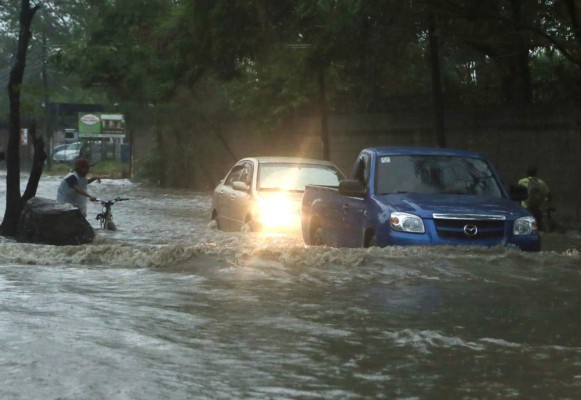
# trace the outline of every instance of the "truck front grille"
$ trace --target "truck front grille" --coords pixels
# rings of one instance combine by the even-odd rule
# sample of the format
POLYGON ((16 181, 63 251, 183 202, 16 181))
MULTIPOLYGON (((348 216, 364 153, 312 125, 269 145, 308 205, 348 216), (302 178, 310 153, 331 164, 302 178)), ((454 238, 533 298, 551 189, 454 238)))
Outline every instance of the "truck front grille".
POLYGON ((467 240, 492 239, 504 237, 505 227, 505 217, 497 215, 456 214, 434 214, 433 217, 437 233, 442 238, 453 238, 467 240))

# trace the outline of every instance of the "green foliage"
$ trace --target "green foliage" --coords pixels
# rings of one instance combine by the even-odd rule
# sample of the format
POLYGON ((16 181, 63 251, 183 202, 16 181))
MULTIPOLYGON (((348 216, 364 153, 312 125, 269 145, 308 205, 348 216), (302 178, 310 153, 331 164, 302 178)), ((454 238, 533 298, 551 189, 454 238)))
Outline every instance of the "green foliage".
POLYGON ((145 157, 137 162, 135 168, 137 178, 165 186, 180 187, 204 187, 207 183, 213 172, 205 169, 215 157, 221 154, 230 162, 228 150, 221 141, 221 126, 218 120, 231 118, 227 102, 223 96, 220 82, 210 77, 206 77, 197 83, 194 90, 180 90, 172 100, 166 103, 157 105, 148 111, 154 115, 154 123, 152 135, 156 140, 151 152, 145 157))
POLYGON ((136 161, 134 178, 139 181, 145 181, 159 186, 164 179, 164 171, 160 168, 163 164, 163 159, 164 155, 159 151, 151 151, 136 161))
POLYGON ((315 92, 313 81, 313 74, 306 66, 306 52, 299 48, 295 49, 284 47, 270 55, 268 59, 264 58, 257 62, 248 61, 240 72, 240 78, 224 84, 226 95, 234 112, 243 117, 256 122, 259 127, 264 130, 278 126, 288 115, 299 111, 305 114, 310 114, 306 106, 311 105, 315 92))
POLYGON ((543 104, 548 104, 552 102, 561 103, 573 100, 578 100, 581 94, 581 77, 578 69, 569 62, 559 53, 554 51, 540 50, 534 56, 531 61, 531 71, 533 79, 535 102, 543 104))
MULTIPOLYGON (((104 160, 99 162, 93 167, 91 167, 89 176, 98 176, 110 179, 114 179, 129 178, 129 164, 114 160, 104 160)), ((73 167, 73 163, 52 163, 51 168, 45 168, 44 174, 50 176, 64 176, 70 172, 73 167)))
MULTIPOLYGON (((123 105, 129 120, 137 121, 137 111, 152 116, 158 152, 141 161, 142 166, 157 182, 176 180, 180 186, 201 179, 192 160, 201 151, 207 151, 217 144, 215 127, 230 119, 241 118, 267 135, 289 117, 318 114, 322 105, 318 77, 325 77, 325 100, 331 113, 389 112, 430 107, 432 87, 428 54, 428 15, 434 15, 440 47, 441 74, 446 104, 450 107, 576 100, 580 95, 581 35, 577 1, 525 0, 504 1, 444 0, 405 1, 397 0, 241 0, 70 0, 66 2, 46 1, 35 27, 37 33, 32 44, 23 100, 30 114, 38 115, 43 91, 38 75, 43 58, 40 31, 49 37, 49 71, 53 84, 50 88, 50 97, 62 101, 77 99, 98 99, 100 103, 107 102, 104 92, 123 105), (186 176, 183 171, 197 171, 186 176)), ((7 74, 14 37, 10 32, 16 23, 14 3, 0 3, 0 15, 4 17, 4 35, 0 37, 0 80, 7 74)))
MULTIPOLYGON (((44 103, 47 98, 51 102, 106 103, 107 101, 102 90, 94 87, 84 89, 80 87, 77 76, 58 68, 54 61, 59 50, 66 44, 78 38, 73 34, 80 31, 81 22, 88 14, 84 0, 67 0, 67 2, 43 1, 41 7, 36 14, 32 26, 32 37, 27 55, 25 75, 23 84, 21 88, 22 118, 28 120, 45 118, 45 107, 44 103), (47 73, 46 89, 43 80, 43 72, 47 73)), ((0 6, 0 17, 4 23, 0 25, 0 86, 7 87, 10 71, 13 67, 18 29, 18 19, 20 7, 20 1, 12 1, 0 6)), ((0 120, 8 113, 8 96, 0 96, 0 120)), ((34 4, 39 2, 30 2, 34 4)))
POLYGON ((126 0, 122 1, 89 1, 90 16, 87 23, 79 28, 79 40, 70 42, 60 50, 56 59, 62 67, 79 75, 84 86, 100 85, 106 88, 113 95, 122 99, 130 98, 139 101, 151 101, 159 95, 159 91, 163 89, 155 78, 158 63, 155 58, 155 29, 168 11, 169 2, 164 0, 126 0))

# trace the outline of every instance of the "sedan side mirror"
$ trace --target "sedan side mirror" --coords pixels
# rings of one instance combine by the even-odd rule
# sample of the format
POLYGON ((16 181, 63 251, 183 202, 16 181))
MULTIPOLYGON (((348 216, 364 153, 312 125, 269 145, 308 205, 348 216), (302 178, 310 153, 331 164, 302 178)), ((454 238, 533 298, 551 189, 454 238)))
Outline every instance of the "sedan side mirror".
POLYGON ((239 191, 247 192, 249 188, 248 189, 248 185, 244 182, 240 181, 237 181, 233 182, 233 189, 239 191))
POLYGON ((528 197, 528 190, 526 186, 520 185, 511 184, 509 188, 509 194, 511 199, 515 201, 521 202, 527 199, 528 197))
POLYGON ((346 196, 353 197, 359 197, 364 198, 366 193, 365 186, 358 180, 352 180, 349 179, 345 180, 341 180, 339 183, 339 193, 346 196))

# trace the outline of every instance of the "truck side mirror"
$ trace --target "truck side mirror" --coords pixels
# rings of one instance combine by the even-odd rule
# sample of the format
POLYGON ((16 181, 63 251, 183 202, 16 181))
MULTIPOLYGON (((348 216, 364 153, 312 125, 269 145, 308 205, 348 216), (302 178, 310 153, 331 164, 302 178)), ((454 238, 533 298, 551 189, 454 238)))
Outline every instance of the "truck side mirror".
POLYGON ((528 197, 528 190, 526 186, 515 184, 511 184, 509 188, 509 194, 511 199, 515 201, 521 202, 527 199, 528 197))
POLYGON ((349 179, 345 180, 341 180, 339 183, 339 193, 346 196, 353 197, 359 197, 364 198, 366 193, 365 186, 358 180, 352 180, 349 179))

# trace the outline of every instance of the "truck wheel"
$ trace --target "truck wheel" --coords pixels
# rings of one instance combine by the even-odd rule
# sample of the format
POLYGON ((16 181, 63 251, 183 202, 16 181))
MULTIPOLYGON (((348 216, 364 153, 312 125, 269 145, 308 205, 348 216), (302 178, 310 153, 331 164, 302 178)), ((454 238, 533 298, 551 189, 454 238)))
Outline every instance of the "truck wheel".
POLYGON ((365 237, 365 246, 363 246, 367 248, 372 247, 377 247, 377 239, 375 233, 372 231, 367 231, 365 237))
POLYGON ((323 237, 323 232, 322 227, 318 226, 317 226, 313 229, 312 233, 311 238, 312 245, 317 246, 323 246, 325 245, 323 237))

